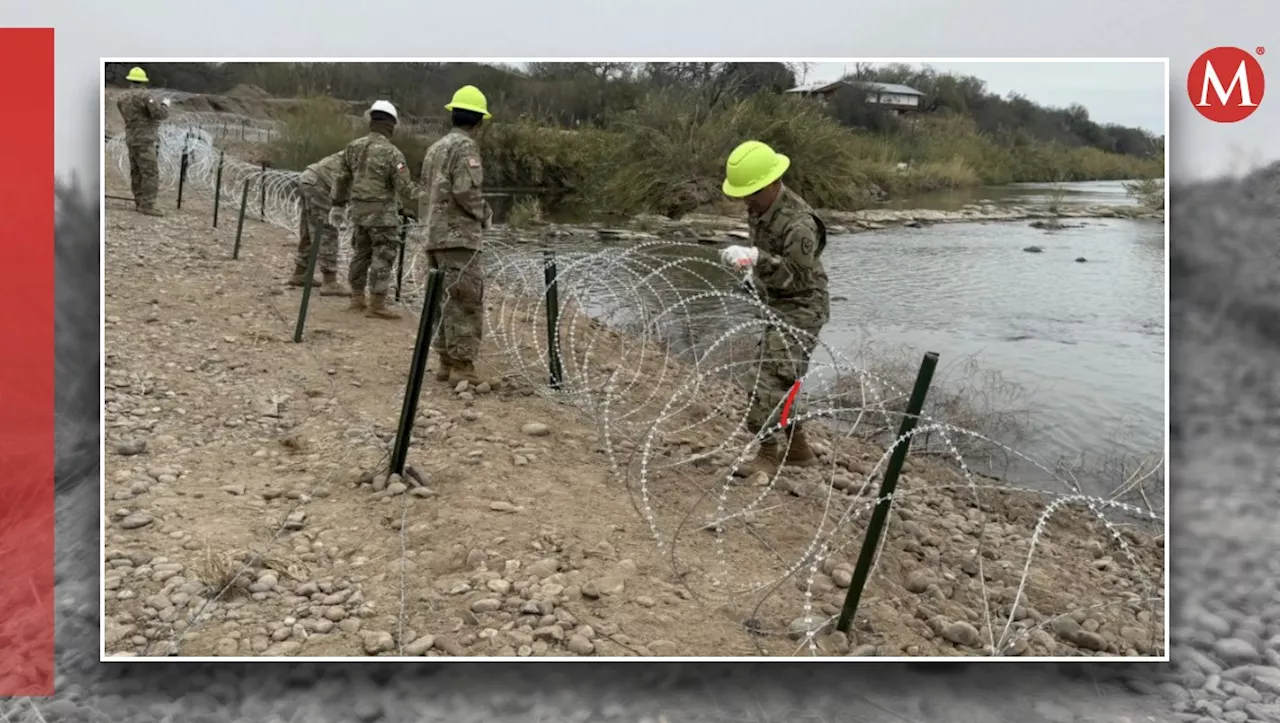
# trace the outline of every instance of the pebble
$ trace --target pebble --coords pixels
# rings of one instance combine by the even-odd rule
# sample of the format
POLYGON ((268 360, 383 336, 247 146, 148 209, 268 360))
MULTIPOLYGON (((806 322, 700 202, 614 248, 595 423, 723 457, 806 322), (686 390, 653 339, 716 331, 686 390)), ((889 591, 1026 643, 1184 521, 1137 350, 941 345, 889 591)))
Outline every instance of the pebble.
POLYGON ((154 522, 154 518, 145 512, 129 513, 118 522, 118 526, 124 529, 129 530, 139 529, 150 525, 154 522))
POLYGON ((548 436, 551 430, 549 426, 545 424, 537 422, 532 422, 524 425, 522 428, 523 433, 529 436, 536 437, 541 437, 548 436))

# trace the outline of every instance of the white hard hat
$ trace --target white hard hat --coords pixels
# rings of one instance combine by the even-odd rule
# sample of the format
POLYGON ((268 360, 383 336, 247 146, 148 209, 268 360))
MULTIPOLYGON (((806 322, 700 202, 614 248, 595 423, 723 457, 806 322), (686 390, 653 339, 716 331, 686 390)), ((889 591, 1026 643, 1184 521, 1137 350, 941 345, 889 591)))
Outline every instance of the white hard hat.
POLYGON ((393 117, 391 118, 398 120, 398 114, 393 104, 385 100, 378 100, 373 103, 370 109, 370 113, 377 112, 383 112, 393 117))

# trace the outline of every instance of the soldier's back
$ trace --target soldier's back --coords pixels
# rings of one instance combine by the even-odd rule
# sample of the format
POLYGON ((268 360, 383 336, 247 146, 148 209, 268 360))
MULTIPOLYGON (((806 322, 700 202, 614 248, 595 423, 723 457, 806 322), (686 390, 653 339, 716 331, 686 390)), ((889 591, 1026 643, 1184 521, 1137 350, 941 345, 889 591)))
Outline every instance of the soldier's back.
POLYGON ((402 200, 410 202, 412 195, 403 154, 386 136, 376 132, 372 132, 367 135, 352 141, 343 152, 343 164, 351 169, 350 204, 352 222, 358 225, 371 226, 393 226, 399 223, 398 217, 399 205, 402 200), (404 188, 400 188, 400 182, 406 184, 404 188))
POLYGON ((424 158, 421 178, 424 200, 432 206, 438 205, 443 201, 448 201, 452 190, 451 166, 455 156, 469 144, 476 143, 471 137, 462 132, 450 132, 431 145, 424 158))

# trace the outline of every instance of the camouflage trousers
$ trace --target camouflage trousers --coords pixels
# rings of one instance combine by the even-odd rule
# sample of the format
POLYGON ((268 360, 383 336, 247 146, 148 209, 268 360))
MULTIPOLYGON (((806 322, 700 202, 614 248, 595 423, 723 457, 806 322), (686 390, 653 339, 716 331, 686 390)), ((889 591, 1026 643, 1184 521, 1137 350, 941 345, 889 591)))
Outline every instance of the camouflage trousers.
POLYGON ((397 259, 400 240, 398 226, 363 226, 357 225, 353 228, 352 239, 353 253, 349 267, 349 281, 353 294, 358 296, 364 292, 367 286, 370 293, 376 296, 387 294, 390 284, 391 273, 397 259))
POLYGON ((328 193, 319 183, 299 183, 299 193, 301 202, 300 215, 299 242, 295 262, 300 267, 307 267, 313 241, 318 241, 319 247, 317 266, 324 274, 337 272, 339 250, 338 229, 329 224, 327 216, 331 207, 328 193))
POLYGON ((159 189, 158 144, 156 140, 127 142, 130 170, 130 179, 132 195, 138 208, 155 208, 159 189))
POLYGON ((485 282, 480 251, 462 248, 432 250, 428 252, 429 268, 442 270, 443 291, 440 326, 437 335, 437 349, 452 359, 465 362, 474 360, 478 353, 483 334, 484 292, 485 282))
MULTIPOLYGON (((757 365, 752 368, 754 373, 747 383, 755 382, 749 393, 749 409, 747 417, 750 432, 756 433, 768 426, 778 423, 785 401, 796 381, 807 373, 811 357, 817 344, 818 337, 829 316, 828 305, 820 302, 810 305, 772 305, 773 310, 786 322, 801 333, 773 326, 766 327, 757 345, 757 365)), ((791 418, 800 412, 794 405, 790 410, 791 418)))

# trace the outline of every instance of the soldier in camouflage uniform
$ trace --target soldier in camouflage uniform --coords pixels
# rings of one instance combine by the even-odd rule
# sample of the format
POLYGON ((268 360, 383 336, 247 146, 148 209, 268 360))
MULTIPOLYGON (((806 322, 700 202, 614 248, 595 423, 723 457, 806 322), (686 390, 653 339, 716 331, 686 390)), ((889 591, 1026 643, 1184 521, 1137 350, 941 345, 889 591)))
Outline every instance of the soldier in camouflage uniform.
POLYGON ((419 216, 429 228, 426 248, 430 269, 442 269, 445 297, 437 340, 440 361, 436 374, 437 380, 455 383, 462 380, 478 383, 474 365, 482 337, 484 306, 484 281, 481 254, 483 229, 492 224, 492 211, 482 195, 483 174, 479 146, 474 136, 483 121, 491 117, 485 96, 473 86, 460 88, 446 107, 451 113, 453 129, 427 150, 422 167, 419 216))
MULTIPOLYGON (((828 278, 820 258, 826 242, 826 228, 808 204, 780 181, 791 160, 758 141, 747 141, 732 152, 728 159, 723 190, 727 196, 743 199, 747 207, 751 245, 726 247, 720 256, 725 264, 752 272, 754 284, 763 301, 785 323, 801 331, 800 335, 771 326, 765 329, 759 347, 759 374, 751 399, 747 419, 753 434, 779 423, 778 416, 794 384, 805 374, 820 331, 830 317, 828 278)), ((748 476, 761 471, 773 476, 781 465, 808 466, 818 463, 799 422, 787 424, 790 440, 784 455, 782 441, 777 433, 765 437, 755 458, 735 471, 738 476, 748 476)))
POLYGON ((152 216, 165 215, 156 207, 159 185, 158 150, 159 142, 158 130, 160 123, 169 117, 170 99, 164 98, 159 100, 145 88, 149 79, 141 67, 133 67, 125 77, 134 89, 122 95, 116 103, 125 123, 125 139, 130 165, 130 182, 136 209, 139 213, 152 216))
POLYGON ((391 102, 379 100, 370 109, 370 133, 353 141, 344 149, 331 194, 330 225, 340 228, 350 221, 353 227, 352 239, 353 255, 349 269, 352 310, 365 310, 367 317, 397 319, 402 315, 387 306, 386 300, 391 274, 398 253, 400 214, 415 216, 411 205, 417 193, 403 154, 390 140, 399 118, 391 102), (370 295, 366 305, 365 292, 367 283, 370 295))
POLYGON ((322 273, 322 280, 319 284, 321 296, 343 296, 348 293, 337 280, 338 246, 338 229, 329 223, 328 216, 331 209, 330 197, 334 181, 339 174, 343 161, 343 152, 338 152, 326 157, 304 169, 298 180, 300 203, 300 240, 295 259, 295 269, 287 284, 291 286, 304 286, 306 279, 307 269, 312 242, 320 243, 317 263, 322 273))

